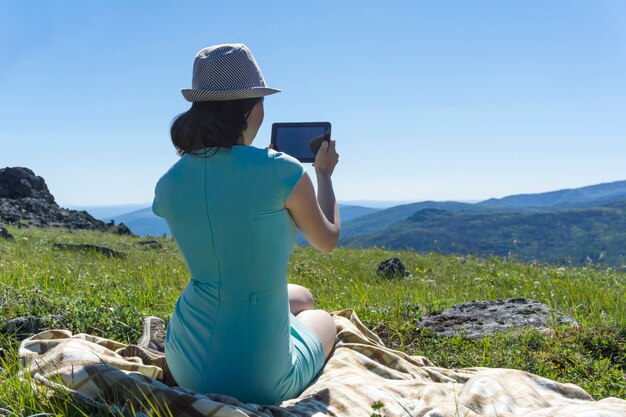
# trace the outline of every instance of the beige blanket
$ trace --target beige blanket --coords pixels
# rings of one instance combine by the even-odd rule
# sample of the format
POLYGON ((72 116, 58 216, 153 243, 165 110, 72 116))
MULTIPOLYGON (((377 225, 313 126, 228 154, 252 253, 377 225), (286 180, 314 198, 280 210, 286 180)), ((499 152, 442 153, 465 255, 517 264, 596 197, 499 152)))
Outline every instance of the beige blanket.
POLYGON ((180 388, 167 386, 167 373, 163 355, 157 352, 86 334, 73 335, 66 330, 51 330, 40 333, 22 342, 19 353, 27 372, 34 377, 36 389, 48 390, 51 395, 69 396, 90 406, 122 414, 153 410, 165 415, 182 416, 360 416, 369 417, 373 414, 372 403, 383 402, 384 408, 378 412, 384 416, 411 416, 446 417, 497 416, 626 417, 626 401, 614 398, 595 401, 584 391, 575 385, 559 383, 521 371, 506 369, 474 368, 451 370, 436 367, 425 357, 412 356, 386 348, 376 335, 363 326, 352 310, 345 310, 334 314, 339 333, 334 351, 319 378, 296 399, 288 400, 276 407, 242 403, 231 397, 216 395, 202 395, 180 388))

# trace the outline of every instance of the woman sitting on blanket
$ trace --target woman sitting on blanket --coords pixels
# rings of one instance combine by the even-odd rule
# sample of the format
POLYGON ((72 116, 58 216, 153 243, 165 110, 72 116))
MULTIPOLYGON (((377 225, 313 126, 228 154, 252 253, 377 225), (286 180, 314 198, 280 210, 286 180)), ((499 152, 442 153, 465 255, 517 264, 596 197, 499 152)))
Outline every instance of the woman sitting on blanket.
POLYGON ((315 310, 313 297, 307 288, 286 283, 287 262, 295 243, 296 226, 314 247, 329 253, 335 246, 339 235, 340 221, 331 180, 338 158, 334 140, 324 143, 317 153, 314 164, 318 186, 317 200, 312 182, 303 165, 293 157, 269 148, 262 149, 251 146, 264 117, 263 97, 281 91, 266 87, 261 71, 247 47, 241 44, 226 44, 201 49, 194 60, 192 89, 182 90, 183 96, 192 103, 191 109, 176 118, 171 127, 172 141, 181 157, 160 179, 156 185, 153 212, 166 220, 192 276, 178 300, 167 330, 165 349, 167 363, 178 384, 201 393, 214 393, 232 396, 243 402, 273 404, 298 396, 319 374, 334 345, 336 329, 333 319, 324 310, 315 310))

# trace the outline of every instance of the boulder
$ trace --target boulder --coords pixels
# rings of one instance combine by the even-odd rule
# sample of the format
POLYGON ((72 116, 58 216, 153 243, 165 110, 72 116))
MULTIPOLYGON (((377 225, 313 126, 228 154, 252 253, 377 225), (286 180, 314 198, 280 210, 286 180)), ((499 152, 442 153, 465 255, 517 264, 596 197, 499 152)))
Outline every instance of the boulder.
POLYGON ((438 336, 455 336, 460 335, 470 339, 476 339, 499 332, 515 328, 528 327, 534 327, 540 330, 547 331, 552 323, 561 324, 576 324, 573 319, 552 310, 546 305, 538 301, 522 298, 513 298, 504 300, 482 301, 473 301, 457 305, 440 313, 424 317, 417 322, 417 327, 431 330, 438 336))
POLYGON ((399 258, 394 257, 383 261, 378 264, 377 275, 382 277, 389 278, 402 278, 406 276, 406 271, 404 266, 399 258))
POLYGON ((142 241, 138 242, 139 245, 143 247, 154 248, 161 248, 162 246, 162 244, 157 241, 153 240, 144 240, 146 241, 142 241))
POLYGON ((54 243, 53 247, 63 250, 76 251, 95 252, 100 253, 108 257, 113 257, 122 259, 126 258, 126 253, 122 252, 106 247, 97 245, 89 244, 76 244, 58 243, 54 243))
POLYGON ((10 319, 0 326, 0 334, 7 334, 16 337, 20 340, 22 340, 32 335, 51 328, 63 328, 67 326, 65 318, 58 315, 47 316, 49 317, 31 316, 27 316, 10 319))
POLYGON ((54 203, 54 197, 49 191, 47 186, 43 178, 35 175, 33 171, 27 168, 21 167, 9 168, 0 169, 0 198, 19 199, 28 198, 32 198, 46 201, 50 203, 54 203))
POLYGON ((133 234, 131 231, 124 223, 120 223, 116 228, 116 233, 120 235, 124 235, 133 236, 133 234))

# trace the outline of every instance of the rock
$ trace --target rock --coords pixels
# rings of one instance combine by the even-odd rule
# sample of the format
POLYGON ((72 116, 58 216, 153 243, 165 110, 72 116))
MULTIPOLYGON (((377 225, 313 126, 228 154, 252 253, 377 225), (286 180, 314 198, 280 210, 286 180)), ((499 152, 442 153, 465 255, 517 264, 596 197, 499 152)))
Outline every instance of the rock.
POLYGON ((20 199, 25 198, 33 198, 49 202, 54 204, 54 198, 50 192, 43 178, 34 174, 30 169, 22 167, 8 168, 0 169, 0 198, 20 199))
POLYGON ((405 268, 399 258, 394 257, 383 261, 378 264, 377 275, 387 278, 401 278, 406 276, 405 268))
POLYGON ((7 239, 14 239, 14 237, 1 223, 0 225, 0 237, 7 239))
POLYGON ((109 229, 104 222, 96 219, 85 211, 79 211, 62 208, 56 203, 54 197, 50 192, 43 178, 35 175, 30 169, 22 167, 7 167, 0 170, 0 220, 7 223, 15 224, 19 227, 28 226, 44 227, 53 226, 67 227, 71 229, 82 229, 105 230, 109 229))
POLYGON ((90 244, 71 244, 59 243, 55 243, 52 245, 56 248, 64 250, 87 251, 94 251, 102 254, 109 257, 126 258, 126 253, 111 249, 107 247, 90 244))
POLYGON ((129 228, 123 223, 121 223, 116 227, 117 234, 122 235, 126 235, 133 236, 133 234, 129 228))
POLYGON ((503 299, 505 300, 483 301, 474 301, 457 305, 440 313, 422 318, 417 323, 417 327, 434 331, 437 336, 452 336, 461 335, 469 339, 477 339, 501 331, 505 331, 513 328, 532 327, 545 331, 549 330, 549 324, 555 322, 559 324, 568 323, 575 324, 574 319, 551 310, 548 306, 538 301, 521 298, 503 299))
POLYGON ((162 246, 162 244, 154 240, 149 240, 145 241, 142 241, 138 242, 139 245, 144 247, 155 248, 161 248, 162 246))
POLYGON ((9 334, 22 340, 32 335, 48 329, 68 326, 64 317, 57 315, 48 316, 48 317, 32 316, 19 317, 6 321, 0 328, 0 334, 9 334))

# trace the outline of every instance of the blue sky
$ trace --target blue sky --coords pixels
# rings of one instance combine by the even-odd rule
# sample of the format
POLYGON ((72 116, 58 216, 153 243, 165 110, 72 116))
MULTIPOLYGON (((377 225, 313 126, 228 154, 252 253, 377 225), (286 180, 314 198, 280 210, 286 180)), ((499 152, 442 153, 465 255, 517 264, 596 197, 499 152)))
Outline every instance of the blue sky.
POLYGON ((313 2, 109 1, 105 2, 0 0, 0 166, 27 166, 43 177, 61 205, 99 205, 150 202, 156 180, 178 159, 170 143, 168 128, 173 116, 189 108, 179 91, 190 86, 193 57, 204 46, 233 42, 244 42, 253 52, 269 85, 284 91, 265 99, 265 121, 253 146, 267 146, 273 121, 331 121, 341 160, 333 177, 338 200, 475 200, 517 193, 538 192, 626 179, 626 2, 616 1, 319 1, 313 2))

